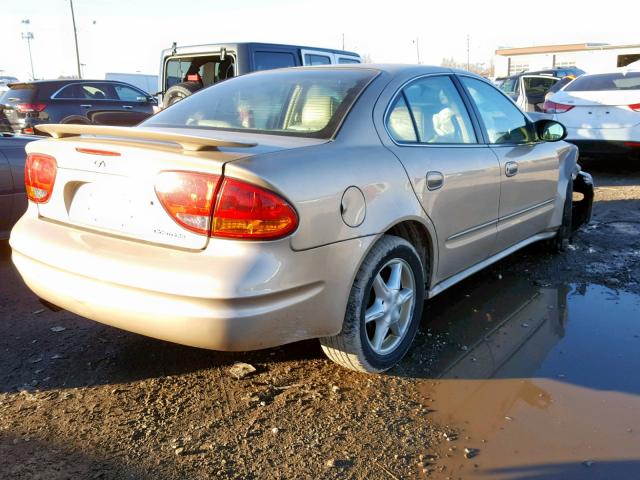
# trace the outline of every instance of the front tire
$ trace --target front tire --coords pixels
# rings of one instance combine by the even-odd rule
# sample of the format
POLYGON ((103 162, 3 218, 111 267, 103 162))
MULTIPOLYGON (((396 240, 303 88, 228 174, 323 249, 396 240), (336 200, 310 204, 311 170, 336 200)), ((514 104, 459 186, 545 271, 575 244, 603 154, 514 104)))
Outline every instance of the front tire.
POLYGON ((562 222, 560 227, 555 237, 549 241, 552 252, 557 253, 566 251, 570 243, 572 235, 572 211, 573 191, 571 179, 568 183, 563 211, 562 222))
POLYGON ((360 268, 353 283, 346 310, 342 331, 337 335, 320 339, 323 351, 331 360, 347 368, 361 372, 378 373, 387 370, 397 364, 408 351, 417 331, 420 322, 425 294, 423 266, 419 256, 412 245, 400 237, 385 235, 371 249, 360 268))

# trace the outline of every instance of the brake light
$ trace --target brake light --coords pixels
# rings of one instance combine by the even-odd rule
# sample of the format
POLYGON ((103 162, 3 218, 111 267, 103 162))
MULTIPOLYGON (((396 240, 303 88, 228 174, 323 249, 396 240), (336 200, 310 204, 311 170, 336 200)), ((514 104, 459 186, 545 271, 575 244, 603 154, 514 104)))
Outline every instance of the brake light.
POLYGON ((178 171, 166 171, 158 174, 155 185, 156 194, 168 214, 180 225, 190 231, 207 236, 210 231, 215 196, 220 178, 219 176, 201 173, 178 171))
POLYGON ((202 173, 179 171, 166 171, 158 174, 155 185, 155 191, 161 203, 169 215, 181 226, 195 233, 217 237, 244 239, 276 239, 287 235, 297 228, 298 220, 296 212, 288 202, 276 194, 263 188, 237 179, 225 178, 221 181, 220 176, 202 173))
POLYGON ((55 181, 57 170, 57 163, 54 157, 48 155, 36 153, 27 154, 25 165, 25 183, 27 195, 30 200, 36 203, 46 203, 49 199, 51 195, 55 181))
POLYGON ((17 104, 13 107, 21 113, 39 112, 43 111, 46 107, 48 105, 44 104, 24 103, 20 103, 22 104, 17 104))
POLYGON ((292 206, 282 198, 274 193, 260 187, 236 179, 224 178, 221 188, 213 217, 212 236, 245 239, 273 239, 285 236, 294 231, 298 223, 298 217, 292 206))
POLYGON ((638 112, 640 112, 640 103, 636 103, 638 104, 630 104, 629 107, 632 110, 638 112))
POLYGON ((543 103, 542 109, 544 113, 551 113, 556 114, 565 113, 575 107, 575 106, 558 103, 548 100, 543 103))
POLYGON ((119 156, 122 155, 118 152, 103 150, 97 149, 85 148, 77 147, 75 150, 79 153, 90 154, 90 155, 113 156, 119 156))

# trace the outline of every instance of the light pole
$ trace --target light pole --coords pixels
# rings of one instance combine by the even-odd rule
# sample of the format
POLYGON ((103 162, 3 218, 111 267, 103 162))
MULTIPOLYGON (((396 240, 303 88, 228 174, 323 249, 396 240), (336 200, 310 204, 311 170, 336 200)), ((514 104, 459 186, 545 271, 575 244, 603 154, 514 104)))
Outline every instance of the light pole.
POLYGON ((76 25, 73 4, 73 0, 69 0, 70 4, 74 36, 75 44, 76 56, 77 66, 78 78, 81 79, 82 77, 81 70, 81 66, 79 56, 78 42, 76 25))
MULTIPOLYGON (((33 62, 31 49, 30 45, 30 41, 34 39, 33 33, 29 31, 25 31, 27 32, 22 32, 21 37, 23 40, 27 40, 29 54, 31 70, 32 80, 35 80, 35 76, 33 62)), ((30 19, 25 19, 20 22, 25 25, 30 25, 30 19)))
POLYGON ((420 64, 420 54, 419 43, 419 39, 417 36, 416 39, 411 42, 414 43, 415 43, 416 47, 417 59, 417 63, 420 64))

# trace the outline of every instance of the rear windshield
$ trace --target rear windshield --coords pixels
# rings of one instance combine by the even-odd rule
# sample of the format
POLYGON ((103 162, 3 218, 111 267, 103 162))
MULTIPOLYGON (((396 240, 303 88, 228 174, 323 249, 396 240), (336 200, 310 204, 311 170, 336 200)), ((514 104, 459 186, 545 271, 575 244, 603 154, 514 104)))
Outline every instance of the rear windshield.
POLYGON ((3 97, 3 103, 17 103, 30 102, 34 96, 35 90, 34 86, 29 84, 13 84, 3 97))
POLYGON ((375 77, 376 72, 372 70, 343 68, 330 69, 317 68, 267 71, 234 78, 205 89, 175 104, 144 122, 140 126, 197 128, 301 136, 315 138, 332 138, 351 106, 366 86, 375 77))
POLYGON ((595 91, 618 90, 640 90, 640 72, 621 72, 619 73, 596 74, 580 76, 564 88, 565 91, 595 91))

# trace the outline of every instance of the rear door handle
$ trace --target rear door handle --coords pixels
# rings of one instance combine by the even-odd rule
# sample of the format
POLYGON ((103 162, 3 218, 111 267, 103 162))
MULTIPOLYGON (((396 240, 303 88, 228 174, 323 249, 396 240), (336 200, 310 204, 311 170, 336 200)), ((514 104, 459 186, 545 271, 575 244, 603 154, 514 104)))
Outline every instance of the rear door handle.
POLYGON ((133 107, 129 105, 123 105, 122 108, 127 109, 132 109, 133 107))
POLYGON ((89 108, 93 106, 90 104, 81 104, 80 106, 85 108, 89 108))
POLYGON ((515 176, 518 172, 518 166, 517 162, 510 161, 505 164, 505 174, 507 177, 511 177, 515 176))
POLYGON ((444 183, 444 177, 442 173, 438 171, 429 171, 426 176, 427 185, 427 189, 431 191, 436 190, 442 187, 444 183))

